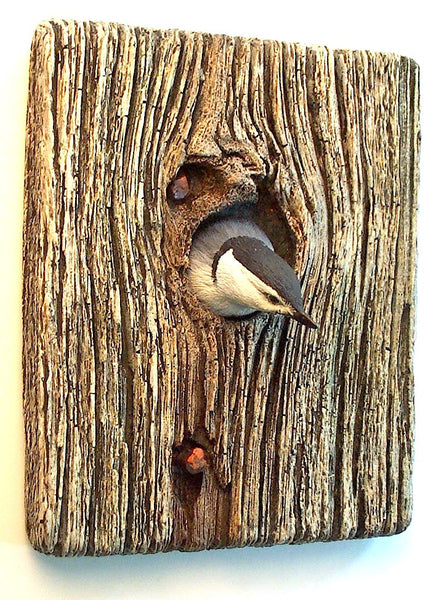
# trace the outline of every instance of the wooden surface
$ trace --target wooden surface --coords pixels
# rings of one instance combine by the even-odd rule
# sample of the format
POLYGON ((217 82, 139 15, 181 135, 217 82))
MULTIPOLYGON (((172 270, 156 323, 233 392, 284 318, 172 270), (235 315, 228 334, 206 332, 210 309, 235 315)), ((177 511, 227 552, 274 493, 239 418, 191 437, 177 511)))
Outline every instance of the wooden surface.
POLYGON ((26 509, 29 538, 37 550, 62 555, 148 552, 287 543, 393 534, 402 531, 410 522, 412 502, 414 293, 419 135, 418 68, 412 60, 389 54, 329 50, 325 48, 175 31, 160 32, 111 24, 54 21, 41 24, 36 30, 31 53, 26 159, 24 246, 24 402, 26 437, 26 509), (185 287, 191 237, 200 222, 214 212, 246 203, 270 236, 278 252, 295 267, 301 278, 306 310, 320 327, 313 332, 282 316, 258 315, 242 321, 229 321, 206 311, 185 287), (173 457, 182 443, 205 447, 210 462, 204 473, 191 476, 176 466, 173 457), (167 186, 183 164, 191 177, 191 194, 183 203, 167 200, 167 186))

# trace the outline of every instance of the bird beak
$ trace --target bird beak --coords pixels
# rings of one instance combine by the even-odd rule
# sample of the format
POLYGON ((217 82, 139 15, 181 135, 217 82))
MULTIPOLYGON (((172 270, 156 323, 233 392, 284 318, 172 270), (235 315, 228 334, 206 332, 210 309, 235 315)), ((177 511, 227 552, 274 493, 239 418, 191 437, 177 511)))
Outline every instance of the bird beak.
POLYGON ((307 327, 312 329, 316 329, 319 327, 318 326, 307 314, 303 312, 299 312, 298 310, 293 307, 289 314, 297 321, 307 327))

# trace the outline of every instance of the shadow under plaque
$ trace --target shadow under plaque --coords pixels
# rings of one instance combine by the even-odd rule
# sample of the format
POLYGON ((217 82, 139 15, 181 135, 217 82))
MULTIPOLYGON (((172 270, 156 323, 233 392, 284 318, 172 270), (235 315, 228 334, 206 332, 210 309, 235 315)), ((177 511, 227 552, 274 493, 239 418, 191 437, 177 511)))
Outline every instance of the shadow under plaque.
POLYGON ((390 54, 310 48, 298 44, 176 31, 156 31, 113 24, 51 20, 38 26, 32 43, 27 128, 24 243, 24 402, 26 437, 26 513, 29 538, 36 550, 57 555, 131 553, 296 543, 393 534, 402 531, 410 522, 412 501, 414 297, 419 130, 418 68, 412 60, 390 54), (257 314, 242 320, 226 319, 206 311, 187 287, 188 256, 194 231, 213 215, 246 211, 268 233, 278 253, 294 267, 301 279, 306 311, 320 326, 314 332, 281 315, 257 314), (205 468, 193 474, 183 468, 182 456, 203 451, 205 468), (170 183, 185 172, 190 189, 183 199, 170 194, 170 183))

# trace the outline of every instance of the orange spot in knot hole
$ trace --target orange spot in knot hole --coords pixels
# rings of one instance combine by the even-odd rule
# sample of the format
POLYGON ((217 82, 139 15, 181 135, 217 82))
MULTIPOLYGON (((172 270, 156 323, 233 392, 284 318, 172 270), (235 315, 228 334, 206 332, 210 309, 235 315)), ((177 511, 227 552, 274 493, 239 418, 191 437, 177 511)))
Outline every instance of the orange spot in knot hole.
POLYGON ((186 467, 187 471, 191 474, 195 474, 200 473, 206 468, 207 464, 207 460, 205 455, 205 451, 199 447, 195 447, 187 459, 186 463, 186 467))
POLYGON ((206 451, 200 446, 187 447, 180 448, 180 450, 177 455, 175 453, 174 462, 187 472, 192 475, 200 474, 208 467, 208 461, 206 451))

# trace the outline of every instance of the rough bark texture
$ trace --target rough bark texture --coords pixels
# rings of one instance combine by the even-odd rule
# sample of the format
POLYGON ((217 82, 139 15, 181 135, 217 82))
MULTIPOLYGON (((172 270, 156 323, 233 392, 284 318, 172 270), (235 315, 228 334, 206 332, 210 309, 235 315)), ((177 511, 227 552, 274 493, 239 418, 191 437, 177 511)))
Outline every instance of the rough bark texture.
POLYGON ((412 499, 414 286, 416 239, 416 196, 419 143, 418 68, 412 60, 389 54, 308 48, 297 44, 174 31, 155 31, 112 24, 53 21, 39 25, 32 44, 27 132, 24 249, 24 401, 26 436, 26 506, 29 537, 36 550, 60 555, 127 553, 291 543, 393 534, 402 531, 410 521, 412 499), (282 316, 257 315, 242 321, 227 320, 207 312, 186 288, 186 270, 192 235, 202 220, 219 210, 246 205, 301 276, 306 309, 320 327, 313 332, 282 316), (175 448, 192 443, 204 447, 211 463, 203 474, 189 476, 173 463, 175 448), (166 187, 183 164, 191 178, 191 194, 183 203, 167 201, 166 187))

